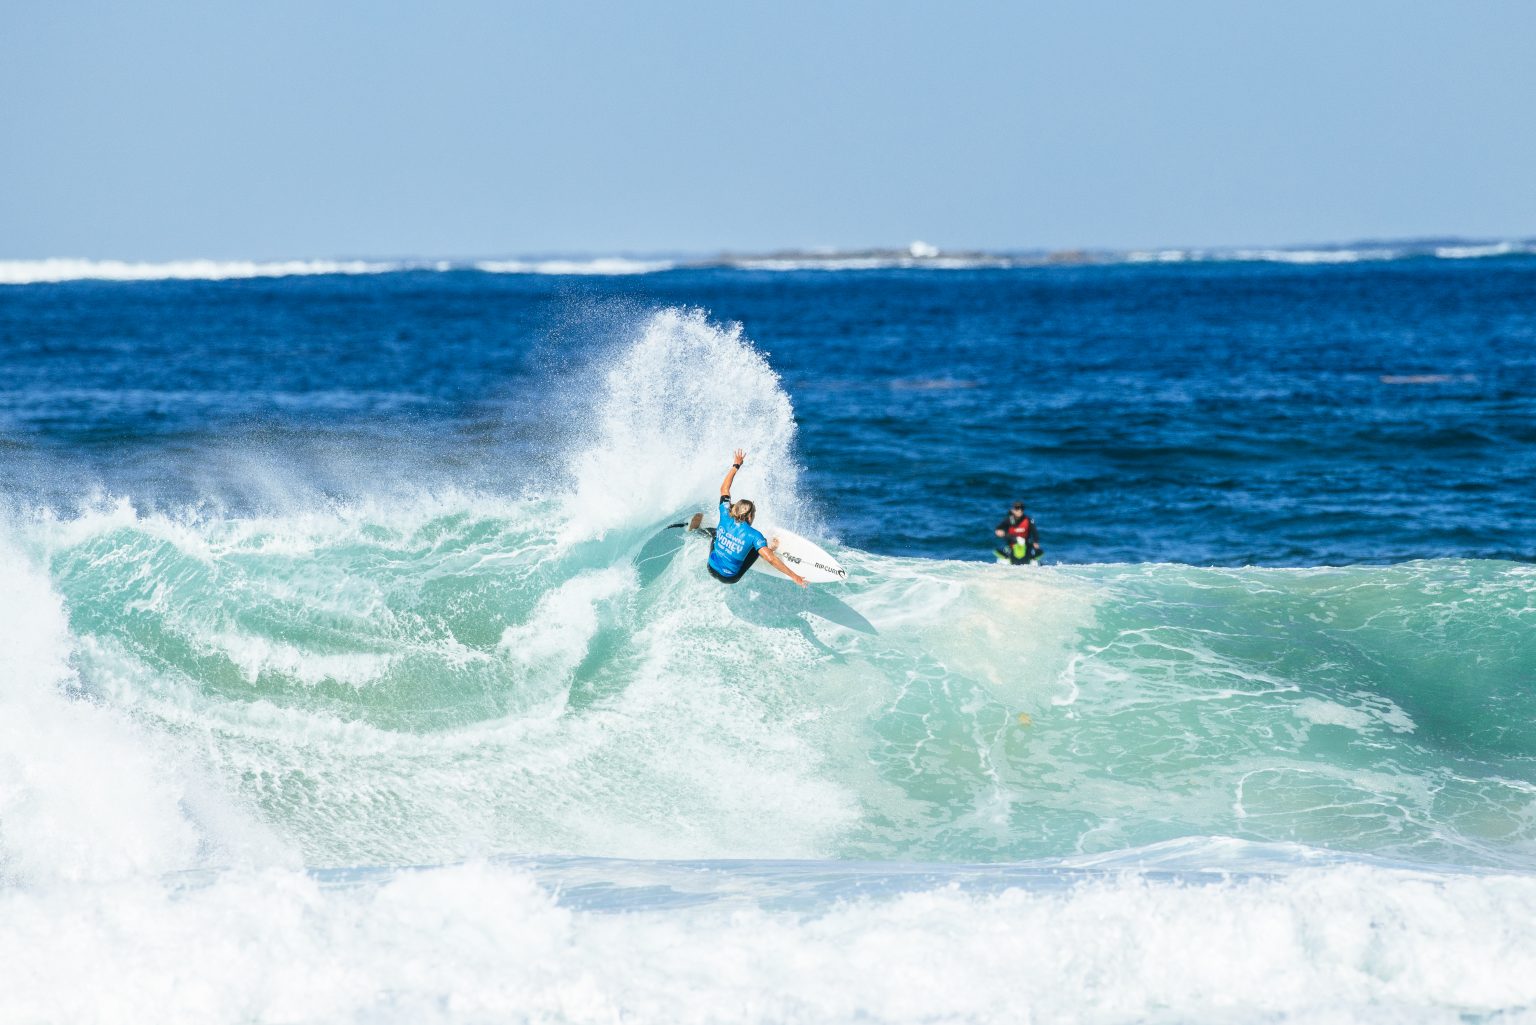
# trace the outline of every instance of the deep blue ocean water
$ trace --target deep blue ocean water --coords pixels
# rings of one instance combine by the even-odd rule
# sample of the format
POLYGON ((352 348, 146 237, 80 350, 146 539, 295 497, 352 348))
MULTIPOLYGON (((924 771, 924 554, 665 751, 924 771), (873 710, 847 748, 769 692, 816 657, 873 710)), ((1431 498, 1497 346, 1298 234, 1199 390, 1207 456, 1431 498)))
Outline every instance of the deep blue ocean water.
MULTIPOLYGON (((1531 483, 1536 466, 1536 258, 1521 256, 1473 261, 1420 259, 1336 266, 1229 263, 957 271, 785 272, 685 270, 618 278, 428 272, 225 281, 69 282, 0 290, 0 432, 7 494, 64 497, 84 484, 160 504, 207 499, 184 472, 232 445, 280 456, 321 436, 356 464, 298 467, 300 481, 341 496, 377 485, 379 474, 441 473, 514 492, 548 451, 589 383, 653 308, 699 308, 718 321, 736 321, 779 374, 794 406, 809 495, 834 535, 872 553, 958 559, 988 558, 990 529, 1016 496, 1036 515, 1052 561, 1297 566, 1444 557, 1532 559, 1531 483)), ((224 479, 217 490, 236 505, 261 498, 224 479)), ((679 365, 676 375, 709 377, 710 367, 679 365)))
POLYGON ((1536 256, 1500 246, 1135 264, 955 269, 662 269, 618 276, 418 267, 342 274, 218 265, 1 265, 0 318, 0 1021, 419 1023, 1482 1022, 1530 1022, 1536 993, 1536 523, 1536 256), (661 527, 712 503, 734 447, 750 453, 735 487, 771 521, 828 541, 849 578, 803 591, 766 572, 726 588, 704 575, 705 542, 661 527), (993 563, 991 527, 1017 497, 1037 516, 1047 564, 1023 569, 993 563))

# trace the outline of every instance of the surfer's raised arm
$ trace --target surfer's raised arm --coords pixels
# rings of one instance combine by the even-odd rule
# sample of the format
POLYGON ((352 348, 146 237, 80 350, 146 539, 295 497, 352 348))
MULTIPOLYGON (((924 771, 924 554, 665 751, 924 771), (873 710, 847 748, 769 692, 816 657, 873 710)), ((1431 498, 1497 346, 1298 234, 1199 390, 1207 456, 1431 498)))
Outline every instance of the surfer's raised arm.
POLYGON ((726 473, 721 484, 720 493, 722 497, 730 494, 735 475, 744 463, 745 455, 744 450, 738 449, 734 453, 733 465, 726 473))

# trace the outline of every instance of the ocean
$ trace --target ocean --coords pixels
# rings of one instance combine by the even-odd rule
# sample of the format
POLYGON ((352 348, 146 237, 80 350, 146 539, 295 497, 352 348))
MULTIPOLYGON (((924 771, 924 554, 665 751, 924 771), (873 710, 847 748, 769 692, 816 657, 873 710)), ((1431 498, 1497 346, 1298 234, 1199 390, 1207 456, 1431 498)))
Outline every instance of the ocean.
POLYGON ((764 259, 700 265, 665 260, 112 264, 0 261, 0 1021, 166 1023, 951 1023, 1536 1022, 1536 254, 1530 246, 1152 253, 1058 265, 995 259, 764 259), (764 573, 727 588, 704 574, 705 544, 665 525, 709 509, 735 448, 749 453, 734 489, 768 521, 825 541, 850 578, 804 590, 764 573), (1047 555, 1039 567, 996 563, 992 528, 1015 499, 1026 502, 1047 555))

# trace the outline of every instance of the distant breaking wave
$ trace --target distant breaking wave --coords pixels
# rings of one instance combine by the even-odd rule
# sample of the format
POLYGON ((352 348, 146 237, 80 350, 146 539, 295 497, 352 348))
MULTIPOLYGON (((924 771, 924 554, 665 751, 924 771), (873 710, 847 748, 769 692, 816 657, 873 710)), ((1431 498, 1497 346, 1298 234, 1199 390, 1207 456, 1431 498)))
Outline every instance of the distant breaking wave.
POLYGON ((344 275, 419 272, 477 271, 486 273, 591 276, 643 274, 667 270, 677 265, 670 261, 605 257, 588 259, 537 259, 465 261, 429 260, 364 261, 353 260, 222 261, 202 259, 150 262, 56 258, 33 260, 0 260, 0 284, 25 285, 84 280, 125 281, 197 280, 225 280, 324 275, 344 275))
POLYGON ((730 261, 720 264, 733 269, 755 271, 844 271, 910 269, 945 270, 1004 269, 1025 264, 1020 261, 1003 256, 972 255, 962 256, 941 256, 930 257, 894 256, 854 256, 749 258, 730 261))
POLYGON ((84 280, 146 281, 161 280, 217 280, 317 275, 384 273, 404 269, 406 265, 399 263, 365 261, 297 260, 265 262, 244 261, 186 260, 155 263, 61 258, 0 261, 0 284, 29 284, 84 280))
POLYGON ((1124 254, 1124 262, 1136 263, 1235 262, 1266 262, 1296 264, 1336 264, 1421 258, 1448 259, 1467 259, 1536 254, 1536 241, 1503 241, 1487 243, 1407 243, 1396 245, 1379 245, 1299 248, 1183 249, 1135 251, 1124 254))
POLYGON ((659 260, 640 260, 618 257, 606 257, 586 260, 560 259, 536 260, 500 260, 480 261, 471 265, 472 269, 488 273, 593 276, 611 276, 645 274, 668 270, 678 265, 674 262, 659 260))
POLYGON ((1134 250, 1073 250, 1014 252, 944 251, 920 242, 903 249, 842 251, 795 251, 766 254, 729 254, 689 259, 639 258, 619 256, 471 260, 325 260, 251 261, 181 260, 154 263, 66 258, 0 261, 0 285, 46 284, 82 280, 130 281, 255 279, 294 276, 375 274, 403 272, 477 272, 490 274, 601 277, 651 274, 677 270, 723 269, 750 272, 838 272, 912 270, 950 271, 1028 269, 1057 266, 1220 262, 1252 262, 1309 265, 1342 264, 1419 259, 1457 260, 1536 255, 1536 240, 1477 241, 1435 240, 1332 246, 1250 248, 1177 248, 1134 250))

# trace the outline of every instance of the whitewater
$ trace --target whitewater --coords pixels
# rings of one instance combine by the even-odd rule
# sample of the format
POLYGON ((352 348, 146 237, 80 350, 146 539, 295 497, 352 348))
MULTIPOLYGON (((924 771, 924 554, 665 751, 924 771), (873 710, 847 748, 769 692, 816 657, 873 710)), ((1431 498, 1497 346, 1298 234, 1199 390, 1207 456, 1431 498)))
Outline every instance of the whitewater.
MULTIPOLYGON (((1452 1022, 1536 1019, 1536 565, 1449 556, 1352 566, 1199 566, 1170 562, 1060 562, 1035 569, 880 553, 841 537, 802 457, 807 444, 790 387, 741 325, 675 306, 636 315, 556 409, 541 407, 540 457, 512 488, 429 475, 325 494, 298 486, 259 503, 227 501, 212 484, 198 501, 156 502, 98 486, 66 502, 11 494, 0 538, 0 1022, 1452 1022), (849 582, 804 591, 764 574, 724 588, 702 573, 703 544, 662 528, 710 501, 733 448, 750 452, 735 488, 788 527, 829 540, 849 582)), ((296 479, 305 469, 267 452, 260 473, 296 479)))

